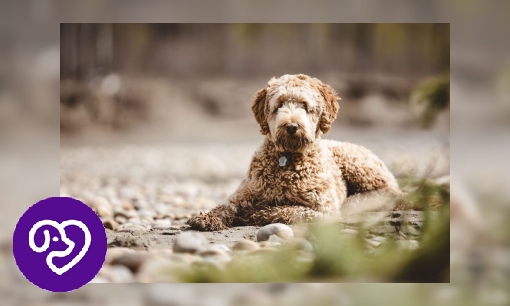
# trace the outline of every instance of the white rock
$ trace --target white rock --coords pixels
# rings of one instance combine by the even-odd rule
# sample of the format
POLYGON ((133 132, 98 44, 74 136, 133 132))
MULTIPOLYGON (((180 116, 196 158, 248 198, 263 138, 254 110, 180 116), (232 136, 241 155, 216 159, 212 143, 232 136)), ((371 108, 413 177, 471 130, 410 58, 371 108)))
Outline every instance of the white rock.
POLYGON ((293 238, 294 236, 293 230, 287 225, 279 223, 274 223, 276 224, 270 224, 263 227, 257 232, 257 241, 261 242, 262 241, 267 241, 273 235, 275 235, 284 240, 289 240, 293 238))
POLYGON ((155 229, 165 230, 171 228, 172 226, 171 221, 168 219, 157 219, 159 220, 155 220, 152 224, 152 228, 155 229))
POLYGON ((178 235, 174 243, 173 248, 174 253, 195 253, 200 251, 204 249, 204 244, 205 240, 199 233, 187 231, 182 233, 178 235))
POLYGON ((107 251, 105 261, 105 265, 111 264, 112 261, 117 258, 121 256, 126 254, 136 252, 133 250, 128 248, 122 247, 117 247, 113 248, 108 248, 107 251))
POLYGON ((121 265, 114 265, 111 270, 110 277, 111 277, 111 281, 115 283, 131 283, 135 281, 134 277, 130 269, 125 266, 121 265))

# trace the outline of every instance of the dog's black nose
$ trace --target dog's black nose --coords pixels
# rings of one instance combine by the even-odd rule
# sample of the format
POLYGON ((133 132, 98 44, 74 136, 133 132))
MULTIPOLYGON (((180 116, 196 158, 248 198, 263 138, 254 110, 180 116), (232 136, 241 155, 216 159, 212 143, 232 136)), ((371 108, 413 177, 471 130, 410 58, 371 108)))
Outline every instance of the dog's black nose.
POLYGON ((285 125, 286 129, 289 134, 295 134, 298 128, 298 125, 295 123, 289 123, 285 125))

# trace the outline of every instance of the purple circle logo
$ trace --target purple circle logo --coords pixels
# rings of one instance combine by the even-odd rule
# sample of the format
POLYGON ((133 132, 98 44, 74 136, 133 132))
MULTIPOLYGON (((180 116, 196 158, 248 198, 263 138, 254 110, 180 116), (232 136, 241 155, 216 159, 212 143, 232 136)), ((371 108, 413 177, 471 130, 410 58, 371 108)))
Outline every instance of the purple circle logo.
POLYGON ((92 209, 80 201, 69 197, 51 197, 40 201, 29 208, 18 221, 13 236, 13 251, 16 264, 25 277, 34 284, 43 289, 56 292, 64 292, 77 289, 91 281, 96 275, 104 263, 107 249, 107 243, 106 232, 100 219, 92 209))

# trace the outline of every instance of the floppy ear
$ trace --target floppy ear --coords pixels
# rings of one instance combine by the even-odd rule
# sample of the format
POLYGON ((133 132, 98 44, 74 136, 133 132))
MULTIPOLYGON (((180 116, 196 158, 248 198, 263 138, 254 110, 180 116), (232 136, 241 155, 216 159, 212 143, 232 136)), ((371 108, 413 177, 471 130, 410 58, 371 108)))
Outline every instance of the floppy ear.
POLYGON ((324 100, 324 104, 321 106, 322 110, 319 121, 319 127, 323 134, 327 133, 330 130, 332 122, 336 119, 339 108, 338 100, 340 99, 334 89, 328 85, 327 85, 316 79, 315 85, 321 94, 324 100))
POLYGON ((267 123, 267 117, 268 113, 266 97, 267 93, 266 87, 257 92, 254 99, 252 103, 252 110, 256 120, 260 126, 260 131, 264 136, 270 132, 269 127, 267 123))

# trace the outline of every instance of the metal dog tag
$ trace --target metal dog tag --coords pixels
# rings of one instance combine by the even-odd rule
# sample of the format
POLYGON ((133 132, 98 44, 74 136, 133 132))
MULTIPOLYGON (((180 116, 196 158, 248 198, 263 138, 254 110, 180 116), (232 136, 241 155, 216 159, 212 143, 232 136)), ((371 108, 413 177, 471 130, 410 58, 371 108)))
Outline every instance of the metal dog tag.
POLYGON ((283 167, 284 166, 287 164, 287 158, 284 156, 283 156, 279 158, 279 166, 283 167))

